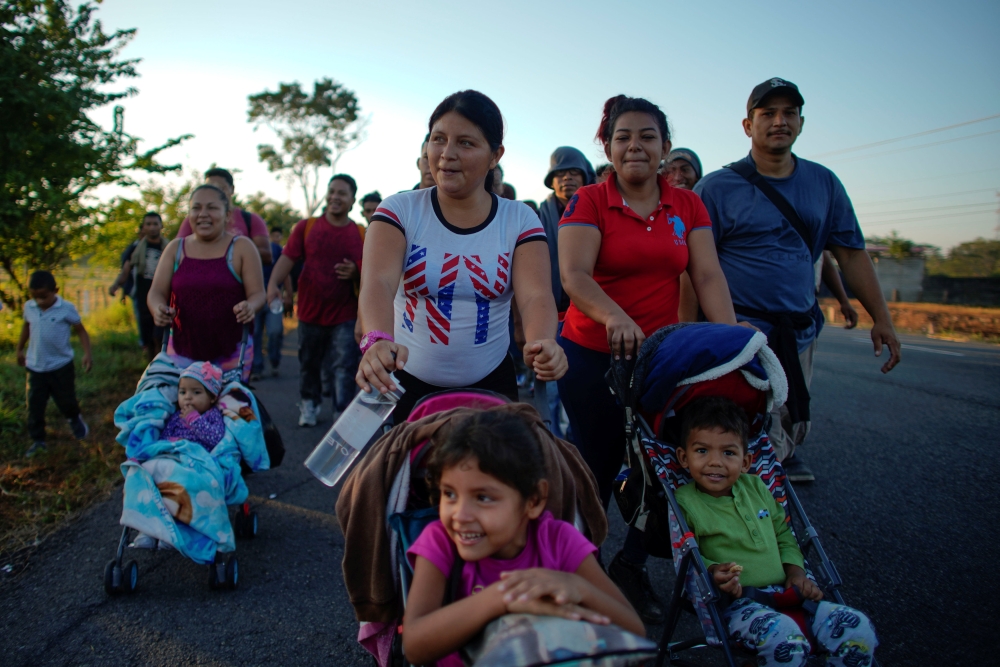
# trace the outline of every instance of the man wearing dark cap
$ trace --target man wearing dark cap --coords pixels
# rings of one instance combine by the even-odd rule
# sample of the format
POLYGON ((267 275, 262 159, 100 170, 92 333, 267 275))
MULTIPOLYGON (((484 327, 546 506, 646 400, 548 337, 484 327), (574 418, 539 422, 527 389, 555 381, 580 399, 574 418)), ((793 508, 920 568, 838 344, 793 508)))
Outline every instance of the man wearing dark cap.
POLYGON ((802 130, 804 99, 795 84, 775 77, 754 87, 747 104, 747 115, 741 123, 751 142, 750 155, 704 177, 695 187, 711 216, 718 256, 729 285, 738 317, 759 327, 768 337, 768 342, 781 362, 789 383, 789 399, 783 407, 773 410, 769 435, 791 481, 813 481, 814 475, 795 448, 803 443, 810 426, 809 395, 815 341, 824 320, 815 297, 814 266, 826 248, 832 252, 847 283, 875 322, 871 334, 876 355, 887 345, 890 357, 881 368, 885 374, 900 361, 900 345, 850 200, 840 180, 827 168, 794 155, 790 150, 802 130))
POLYGON ((684 148, 674 148, 668 155, 660 169, 661 173, 673 187, 691 190, 702 176, 702 166, 699 158, 692 150, 684 148))
MULTIPOLYGON (((581 151, 572 147, 564 146, 556 149, 550 157, 550 169, 544 180, 545 186, 553 190, 552 194, 543 201, 539 209, 538 213, 547 237, 550 257, 552 289, 560 319, 569 306, 569 298, 562 289, 558 261, 558 224, 568 202, 578 189, 595 182, 596 175, 591 164, 581 151)), ((552 416, 559 415, 561 410, 555 382, 549 382, 546 387, 552 416)), ((561 419, 553 418, 554 431, 559 438, 564 435, 560 426, 561 419)))

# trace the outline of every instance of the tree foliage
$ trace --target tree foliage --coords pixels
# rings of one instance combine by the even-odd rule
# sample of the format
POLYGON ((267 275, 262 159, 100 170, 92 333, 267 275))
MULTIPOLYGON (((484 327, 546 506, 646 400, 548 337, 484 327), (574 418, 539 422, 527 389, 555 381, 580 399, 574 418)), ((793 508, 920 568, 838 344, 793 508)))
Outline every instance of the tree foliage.
POLYGON ((262 192, 257 192, 239 203, 240 207, 258 214, 267 222, 269 229, 273 227, 280 227, 286 238, 294 224, 304 218, 301 213, 288 204, 273 199, 267 196, 262 192))
MULTIPOLYGON (((107 34, 95 18, 96 4, 86 3, 74 8, 63 0, 0 0, 0 231, 0 264, 19 292, 24 292, 23 269, 55 268, 65 263, 88 230, 92 211, 85 196, 98 186, 111 183, 130 184, 129 172, 135 170, 160 173, 180 168, 158 164, 157 154, 189 137, 179 137, 151 150, 140 152, 138 139, 125 133, 122 107, 116 107, 114 127, 110 132, 91 119, 89 113, 137 93, 134 88, 112 91, 108 87, 135 76, 137 60, 120 59, 119 53, 135 34, 134 28, 107 34)), ((10 306, 15 295, 0 289, 0 298, 10 306)))
POLYGON ((320 193, 320 170, 329 167, 335 168, 341 156, 364 141, 367 119, 359 116, 360 108, 355 93, 329 77, 315 82, 312 94, 306 93, 298 82, 280 84, 276 92, 265 91, 249 97, 248 118, 256 129, 262 126, 270 128, 280 140, 280 145, 262 144, 258 146, 259 160, 267 165, 269 172, 283 174, 299 185, 304 197, 307 215, 313 215, 323 199, 320 193))
POLYGON ((991 240, 980 237, 974 240, 957 245, 950 249, 945 258, 936 262, 928 264, 928 273, 956 277, 984 278, 989 277, 1000 277, 1000 240, 991 240))

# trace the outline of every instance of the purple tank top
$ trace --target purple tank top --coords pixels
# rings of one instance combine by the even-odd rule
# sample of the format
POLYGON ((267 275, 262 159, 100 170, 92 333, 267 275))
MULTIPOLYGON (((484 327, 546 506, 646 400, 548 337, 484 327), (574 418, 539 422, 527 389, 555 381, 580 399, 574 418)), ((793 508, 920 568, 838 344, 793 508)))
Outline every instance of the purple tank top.
POLYGON ((238 322, 233 311, 234 306, 246 298, 243 284, 238 281, 230 269, 225 255, 215 259, 198 259, 186 256, 174 272, 171 283, 171 306, 176 309, 172 346, 175 352, 193 360, 212 361, 231 357, 239 348, 242 337, 243 325, 238 322))

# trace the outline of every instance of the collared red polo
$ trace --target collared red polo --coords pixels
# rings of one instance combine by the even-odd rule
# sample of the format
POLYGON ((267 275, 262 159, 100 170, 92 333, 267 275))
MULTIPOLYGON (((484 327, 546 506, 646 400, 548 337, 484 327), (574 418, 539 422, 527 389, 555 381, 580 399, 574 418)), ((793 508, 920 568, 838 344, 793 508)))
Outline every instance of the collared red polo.
MULTIPOLYGON (((678 322, 679 276, 687 269, 689 256, 687 242, 688 234, 695 229, 711 229, 711 221, 700 197, 687 190, 671 187, 662 176, 658 177, 661 194, 659 205, 651 215, 643 217, 630 208, 616 186, 614 173, 606 182, 583 187, 571 198, 559 223, 560 228, 577 225, 594 227, 601 232, 601 243, 592 277, 609 297, 649 336, 657 329, 678 322)), ((590 350, 608 351, 606 327, 592 320, 571 303, 566 315, 562 336, 590 350)))

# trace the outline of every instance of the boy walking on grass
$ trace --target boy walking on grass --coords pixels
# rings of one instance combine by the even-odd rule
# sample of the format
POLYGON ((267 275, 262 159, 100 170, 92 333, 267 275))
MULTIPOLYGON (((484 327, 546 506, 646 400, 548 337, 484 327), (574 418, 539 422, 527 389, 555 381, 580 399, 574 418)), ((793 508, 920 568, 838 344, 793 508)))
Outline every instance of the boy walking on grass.
POLYGON ((84 353, 82 362, 85 370, 89 372, 92 366, 90 340, 75 306, 59 296, 54 276, 49 271, 36 271, 29 278, 29 292, 32 298, 24 307, 24 322, 17 348, 17 363, 27 368, 28 429, 33 443, 24 456, 29 458, 45 450, 45 410, 50 396, 68 421, 75 437, 82 440, 89 434, 89 428, 82 418, 75 393, 74 352, 70 344, 71 329, 79 336, 84 353))

